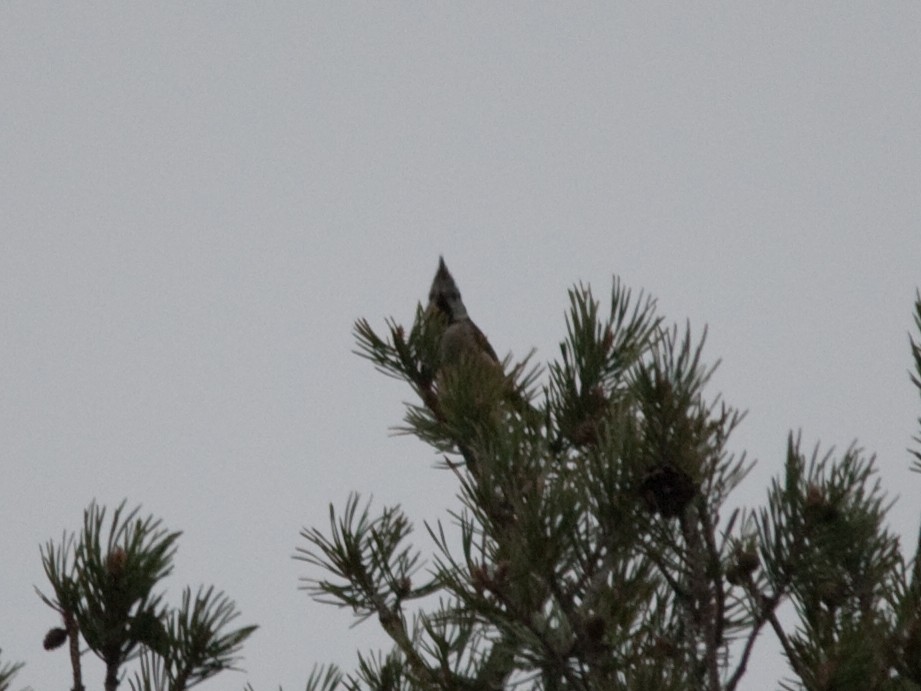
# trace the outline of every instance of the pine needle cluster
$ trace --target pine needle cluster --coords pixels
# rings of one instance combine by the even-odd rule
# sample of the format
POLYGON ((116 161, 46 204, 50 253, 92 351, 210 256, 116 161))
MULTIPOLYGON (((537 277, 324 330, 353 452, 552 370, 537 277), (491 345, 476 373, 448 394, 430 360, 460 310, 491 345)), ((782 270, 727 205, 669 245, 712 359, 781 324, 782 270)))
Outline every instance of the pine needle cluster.
POLYGON ((127 511, 123 501, 107 520, 106 509, 93 502, 84 512, 83 529, 77 534, 65 534, 60 542, 49 541, 40 549, 44 568, 52 590, 48 596, 38 591, 42 600, 60 616, 60 625, 49 630, 43 644, 48 651, 67 646, 72 674, 72 691, 83 691, 83 652, 90 651, 105 665, 105 691, 114 691, 127 676, 126 664, 135 659, 139 665, 127 682, 133 691, 184 691, 235 665, 243 643, 257 627, 227 628, 239 614, 233 602, 213 587, 184 590, 179 608, 170 608, 157 588, 172 570, 180 532, 165 530, 159 518, 139 516, 139 508, 127 511))

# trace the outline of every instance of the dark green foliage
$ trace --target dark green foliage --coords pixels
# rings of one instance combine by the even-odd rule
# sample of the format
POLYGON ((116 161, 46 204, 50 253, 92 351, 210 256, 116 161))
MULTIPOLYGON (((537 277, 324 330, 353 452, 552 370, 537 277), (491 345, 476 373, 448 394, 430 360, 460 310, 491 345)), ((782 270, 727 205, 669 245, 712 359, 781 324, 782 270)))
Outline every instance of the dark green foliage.
MULTIPOLYGON (((303 587, 318 601, 350 609, 359 622, 373 617, 394 643, 391 651, 359 654, 356 669, 347 675, 334 666, 315 667, 307 682, 307 691, 432 689, 483 691, 503 689, 684 691, 753 688, 744 678, 754 644, 767 629, 779 640, 789 667, 784 689, 921 691, 921 535, 910 559, 885 524, 889 503, 876 475, 874 458, 853 445, 840 454, 803 451, 800 437, 790 434, 783 474, 771 482, 763 508, 725 513, 725 501, 752 466, 726 445, 742 414, 704 392, 714 367, 703 364, 703 338, 663 323, 651 298, 634 298, 616 279, 606 315, 587 288, 573 289, 559 359, 542 368, 507 357, 500 363, 462 353, 457 362, 439 363, 439 340, 446 324, 419 308, 410 331, 390 320, 383 338, 363 319, 355 325, 359 353, 385 374, 407 382, 419 400, 408 405, 402 431, 430 445, 457 480, 457 503, 444 520, 424 526, 435 547, 428 556, 411 544, 412 523, 398 505, 377 511, 352 493, 340 513, 331 504, 329 532, 305 528, 295 557, 312 567, 303 587), (787 602, 796 621, 783 625, 777 611, 787 602)), ((42 597, 62 618, 44 639, 49 651, 68 643, 76 691, 81 691, 81 643, 106 662, 106 691, 115 690, 130 659, 140 666, 129 683, 133 691, 181 691, 235 666, 243 642, 256 627, 228 628, 237 615, 233 602, 212 588, 185 589, 179 609, 169 609, 155 588, 170 571, 179 536, 119 505, 109 522, 94 503, 84 514, 83 531, 41 548, 53 594, 42 597)), ((921 393, 921 293, 915 303, 912 381, 921 393)), ((5 691, 20 665, 0 665, 0 691, 5 691)), ((921 472, 921 448, 911 451, 921 472)))
MULTIPOLYGON (((458 480, 458 504, 448 522, 425 526, 436 547, 428 559, 409 545, 410 521, 399 509, 386 509, 376 517, 352 494, 341 517, 330 507, 330 538, 316 528, 301 532, 307 543, 296 555, 328 575, 307 577, 307 590, 320 601, 351 608, 360 619, 374 615, 395 644, 389 655, 360 656, 358 670, 347 676, 334 667, 316 669, 307 689, 678 689, 741 689, 751 650, 766 624, 786 651, 793 687, 815 689, 920 689, 921 569, 916 558, 905 562, 897 538, 884 527, 888 504, 875 476, 873 459, 854 447, 843 454, 805 457, 791 436, 784 477, 772 483, 764 509, 724 515, 724 502, 751 466, 727 450, 727 440, 743 415, 704 392, 713 368, 702 364, 703 338, 693 339, 690 329, 665 328, 650 298, 634 300, 616 279, 606 316, 587 288, 573 289, 559 360, 542 369, 506 358, 498 367, 478 357, 440 367, 438 340, 445 325, 418 309, 410 331, 389 320, 387 337, 378 336, 364 319, 356 324, 357 352, 386 374, 408 382, 419 400, 409 404, 403 429, 434 448, 458 480), (776 613, 783 602, 792 602, 798 624, 783 628, 776 613)), ((913 379, 921 389, 921 346, 911 341, 917 372, 913 379)), ((921 295, 915 321, 921 332, 921 295)))
POLYGON ((23 663, 0 663, 0 691, 10 691, 13 678, 14 678, 19 670, 23 667, 23 663))
POLYGON ((53 596, 40 595, 47 605, 59 613, 64 626, 50 629, 44 644, 50 651, 69 641, 74 689, 82 689, 82 661, 80 653, 81 642, 104 662, 106 669, 105 688, 112 691, 119 685, 125 663, 140 656, 140 671, 130 683, 133 689, 183 691, 225 669, 232 669, 243 641, 256 629, 253 625, 230 631, 226 628, 238 615, 233 602, 212 588, 200 589, 194 598, 187 588, 179 610, 172 610, 163 603, 163 594, 154 590, 171 571, 179 533, 164 530, 159 519, 138 517, 139 508, 127 512, 123 501, 106 522, 106 510, 93 503, 84 513, 83 530, 77 535, 64 535, 60 544, 46 542, 41 551, 45 572, 51 584, 53 596))
POLYGON ((234 669, 244 640, 256 630, 257 626, 247 626, 228 631, 229 624, 239 616, 234 603, 212 587, 200 587, 194 595, 189 587, 184 590, 180 607, 170 612, 164 625, 156 626, 147 647, 149 651, 144 665, 157 677, 170 681, 159 687, 146 684, 150 675, 137 674, 131 684, 132 689, 139 691, 151 688, 188 689, 208 679, 222 671, 234 669))
MULTIPOLYGON (((919 336, 919 340, 910 337, 910 344, 914 367, 914 372, 910 373, 911 380, 917 389, 919 394, 921 394, 921 292, 919 292, 916 298, 913 317, 915 325, 915 331, 919 336)), ((921 473, 921 432, 912 439, 918 444, 918 448, 909 451, 914 457, 914 462, 913 469, 921 473)), ((918 418, 919 429, 921 429, 921 417, 918 418)))

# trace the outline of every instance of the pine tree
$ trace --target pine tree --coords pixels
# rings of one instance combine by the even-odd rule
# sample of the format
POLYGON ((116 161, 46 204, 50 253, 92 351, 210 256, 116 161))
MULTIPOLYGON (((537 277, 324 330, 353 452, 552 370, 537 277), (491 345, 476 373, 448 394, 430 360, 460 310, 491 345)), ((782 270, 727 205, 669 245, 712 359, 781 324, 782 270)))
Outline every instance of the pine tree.
MULTIPOLYGON (((442 337, 449 325, 441 314, 419 307, 409 332, 391 319, 382 337, 364 319, 356 323, 357 351, 384 373, 408 383, 418 400, 408 405, 402 430, 434 448, 457 481, 458 507, 443 521, 424 525, 436 548, 427 557, 409 542, 413 524, 398 505, 376 511, 352 493, 341 512, 330 506, 330 532, 306 528, 296 557, 313 566, 304 586, 317 600, 352 609, 359 619, 375 618, 394 644, 389 652, 360 655, 356 671, 346 673, 334 666, 317 666, 307 683, 308 691, 347 689, 727 690, 752 687, 744 681, 748 661, 760 633, 769 630, 781 645, 789 669, 783 689, 908 691, 921 689, 921 535, 909 559, 886 523, 887 501, 870 455, 853 445, 840 454, 804 449, 800 436, 789 436, 783 473, 770 484, 762 508, 728 511, 725 502, 752 465, 728 451, 728 439, 743 415, 704 390, 713 371, 702 360, 704 337, 663 323, 651 299, 633 295, 615 279, 607 314, 585 286, 573 289, 559 359, 545 367, 455 350, 450 362, 443 361, 442 337), (789 604, 795 621, 783 624, 777 610, 789 604)), ((181 691, 232 667, 254 626, 228 629, 238 614, 232 601, 212 588, 186 589, 179 608, 169 608, 155 588, 170 572, 179 534, 121 504, 106 522, 106 510, 93 504, 84 512, 83 530, 42 547, 42 559, 53 593, 40 596, 62 619, 46 636, 45 647, 69 649, 74 691, 82 691, 82 645, 106 665, 106 691, 116 689, 130 660, 140 659, 129 685, 135 691, 181 691)), ((912 381, 921 394, 921 293, 915 301, 912 381)), ((0 691, 8 689, 21 664, 0 664, 0 691)), ((921 433, 917 434, 912 469, 921 472, 921 433)))
MULTIPOLYGON (((783 474, 771 483, 762 509, 727 511, 726 499, 752 466, 726 446, 743 414, 704 391, 713 370, 702 361, 703 336, 664 324, 652 299, 633 295, 615 279, 608 312, 583 285, 573 289, 559 358, 542 370, 528 361, 492 363, 480 356, 447 364, 438 360, 445 320, 420 307, 409 331, 390 319, 382 336, 364 319, 356 323, 357 352, 383 373, 409 384, 415 395, 400 429, 432 447, 456 478, 458 507, 442 521, 424 525, 436 548, 427 556, 409 542, 413 524, 398 505, 375 511, 353 493, 340 511, 330 506, 330 530, 305 529, 296 557, 312 565, 303 587, 317 600, 352 609, 359 619, 375 618, 394 644, 389 652, 360 655, 356 671, 346 673, 334 666, 316 667, 307 689, 573 689, 598 690, 741 689, 749 657, 761 633, 769 629, 781 644, 789 668, 784 689, 921 689, 921 566, 917 552, 908 560, 884 522, 889 504, 877 478, 873 458, 854 446, 839 454, 804 449, 799 435, 789 437, 783 474), (782 625, 777 608, 791 602, 795 623, 782 625)), ((912 342, 916 385, 921 392, 921 340, 912 342)), ((917 296, 915 322, 921 334, 921 295, 917 296)))
POLYGON ((179 608, 169 608, 156 588, 171 571, 180 533, 168 531, 152 516, 140 519, 138 507, 127 512, 123 501, 106 521, 106 509, 93 503, 84 512, 83 527, 79 534, 65 534, 60 544, 49 541, 41 549, 44 568, 52 589, 52 595, 39 594, 43 601, 60 615, 60 625, 49 630, 43 643, 47 651, 67 645, 72 673, 72 691, 84 691, 82 645, 97 656, 105 666, 105 691, 115 691, 125 676, 125 664, 137 658, 140 664, 128 682, 132 691, 184 691, 224 670, 233 669, 244 640, 257 628, 249 625, 228 631, 229 624, 239 615, 233 602, 212 587, 184 590, 179 608))

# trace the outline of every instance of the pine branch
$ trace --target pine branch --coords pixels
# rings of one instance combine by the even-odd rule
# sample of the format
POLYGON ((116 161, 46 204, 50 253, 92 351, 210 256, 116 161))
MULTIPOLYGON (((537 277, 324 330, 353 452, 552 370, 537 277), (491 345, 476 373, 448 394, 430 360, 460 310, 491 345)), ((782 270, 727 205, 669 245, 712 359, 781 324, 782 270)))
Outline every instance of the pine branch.
POLYGON ((183 691, 224 669, 231 669, 243 642, 256 627, 250 626, 227 632, 224 627, 237 616, 233 603, 212 588, 200 590, 192 606, 188 590, 183 597, 183 609, 168 628, 165 624, 171 616, 155 588, 171 571, 179 532, 166 531, 155 517, 139 518, 139 507, 126 512, 124 500, 106 521, 106 509, 92 502, 84 513, 83 527, 78 535, 65 533, 59 546, 49 541, 41 550, 44 569, 52 588, 51 597, 38 592, 41 599, 61 616, 64 626, 51 629, 44 640, 48 651, 69 643, 74 691, 83 691, 80 639, 105 665, 105 689, 113 691, 124 677, 123 664, 140 657, 141 672, 130 682, 133 689, 148 691, 163 691, 168 681, 170 691, 183 691))
POLYGON ((0 691, 9 691, 11 687, 12 681, 19 671, 24 665, 24 663, 19 662, 15 663, 4 663, 0 664, 0 691))
MULTIPOLYGON (((314 549, 305 560, 334 574, 334 580, 314 581, 314 597, 353 607, 360 619, 375 614, 396 645, 387 657, 361 657, 358 675, 346 678, 346 688, 385 688, 504 689, 520 684, 540 689, 738 689, 760 632, 770 624, 799 682, 811 688, 835 688, 844 673, 874 689, 887 674, 885 650, 914 650, 913 585, 921 580, 917 558, 908 577, 895 539, 883 526, 888 504, 874 475, 874 461, 852 446, 838 459, 830 452, 807 460, 791 435, 783 477, 772 482, 765 508, 721 521, 722 504, 753 466, 727 450, 727 440, 745 415, 703 393, 716 366, 703 365, 704 337, 692 340, 690 328, 664 328, 651 298, 635 300, 616 279, 607 314, 584 285, 572 289, 559 358, 547 366, 542 403, 535 405, 534 387, 541 368, 461 355, 449 365, 439 361, 439 339, 447 324, 419 309, 409 332, 389 319, 387 336, 377 336, 364 319, 356 324, 359 353, 387 374, 405 380, 419 398, 407 407, 404 431, 433 446, 457 478, 462 511, 452 512, 459 535, 459 551, 441 523, 426 527, 437 548, 431 581, 406 591, 440 595, 438 609, 420 611, 409 625, 394 585, 400 570, 388 567, 395 548, 363 537, 374 522, 348 505, 340 524, 331 511, 332 537, 304 532, 314 549), (801 623, 794 632, 784 631, 776 615, 779 605, 791 600, 801 623), (736 637, 744 641, 738 659, 730 661, 728 643, 736 637)), ((917 373, 911 379, 921 391, 921 347, 911 340, 917 373)), ((903 664, 898 673, 909 679, 914 668, 903 664)), ((921 293, 915 323, 921 333, 921 293)))
MULTIPOLYGON (((919 340, 916 341, 913 337, 909 336, 909 341, 914 367, 914 371, 909 377, 921 396, 921 290, 916 295, 913 318, 915 327, 915 332, 918 336, 919 340)), ((912 469, 917 472, 921 472, 921 432, 917 436, 913 437, 913 441, 918 445, 918 448, 909 450, 914 458, 912 469)), ((916 419, 921 429, 921 415, 916 419)))

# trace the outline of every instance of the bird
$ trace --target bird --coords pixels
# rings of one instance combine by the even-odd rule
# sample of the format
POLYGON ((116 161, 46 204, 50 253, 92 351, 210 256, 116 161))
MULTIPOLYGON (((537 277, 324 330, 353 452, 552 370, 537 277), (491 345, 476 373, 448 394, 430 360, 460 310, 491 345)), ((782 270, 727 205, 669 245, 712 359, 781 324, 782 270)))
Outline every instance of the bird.
MULTIPOLYGON (((426 388, 424 395, 427 404, 439 420, 450 420, 461 429, 485 425, 490 429, 502 423, 510 412, 528 425, 540 425, 540 414, 532 407, 524 392, 518 388, 515 380, 524 363, 517 365, 510 374, 505 374, 505 361, 500 361, 484 333, 470 318, 456 283, 445 263, 443 257, 439 257, 439 264, 429 292, 429 302, 424 314, 428 318, 434 317, 443 326, 437 346, 437 362, 434 369, 434 388, 426 388)), ((482 466, 478 451, 468 443, 455 439, 458 449, 471 473, 478 475, 482 466)))
MULTIPOLYGON (((427 389, 428 405, 438 419, 445 421, 455 419, 459 410, 466 421, 461 427, 467 427, 472 420, 486 421, 495 419, 498 408, 496 404, 504 395, 505 383, 502 365, 485 335, 470 318, 456 283, 440 255, 438 268, 429 290, 429 302, 424 315, 440 330, 434 379, 435 390, 427 389), (463 381, 474 386, 458 385, 463 381), (486 392, 493 392, 494 397, 486 392)), ((467 468, 475 477, 479 475, 481 464, 478 451, 461 439, 455 439, 458 450, 463 457, 467 468)))
POLYGON ((499 360, 487 338, 475 323, 470 319, 458 288, 441 255, 438 267, 429 292, 429 303, 426 310, 427 315, 438 314, 444 319, 445 327, 439 346, 439 363, 441 367, 457 365, 463 358, 478 357, 495 365, 500 365, 499 360))

